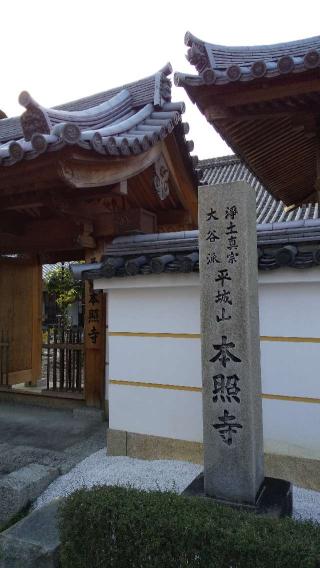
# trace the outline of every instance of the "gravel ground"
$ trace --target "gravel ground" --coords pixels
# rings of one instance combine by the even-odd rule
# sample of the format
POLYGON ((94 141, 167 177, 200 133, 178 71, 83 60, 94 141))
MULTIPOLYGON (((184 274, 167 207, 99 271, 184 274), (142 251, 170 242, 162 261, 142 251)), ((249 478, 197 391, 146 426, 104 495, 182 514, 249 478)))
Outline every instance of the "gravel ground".
POLYGON ((293 514, 294 518, 300 520, 306 520, 310 519, 319 523, 320 523, 320 492, 309 490, 304 489, 299 487, 293 487, 293 503, 294 507, 293 514))
MULTIPOLYGON (((96 485, 113 485, 132 486, 146 490, 172 490, 180 494, 201 471, 203 467, 191 463, 171 460, 164 460, 150 461, 134 459, 126 457, 110 457, 106 455, 106 450, 102 449, 82 461, 68 473, 56 479, 36 501, 33 508, 38 508, 58 497, 65 496, 82 487, 92 487, 96 485)), ((294 486, 293 490, 294 510, 294 519, 311 519, 320 523, 320 493, 300 488, 294 486)))

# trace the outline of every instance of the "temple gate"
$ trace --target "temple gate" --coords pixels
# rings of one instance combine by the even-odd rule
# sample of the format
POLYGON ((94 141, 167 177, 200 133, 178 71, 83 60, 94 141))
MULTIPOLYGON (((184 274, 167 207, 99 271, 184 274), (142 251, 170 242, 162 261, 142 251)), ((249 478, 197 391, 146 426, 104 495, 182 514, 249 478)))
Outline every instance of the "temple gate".
MULTIPOLYGON (((41 378, 41 264, 72 260, 99 261, 103 255, 103 244, 117 235, 124 235, 193 229, 197 224, 197 179, 190 154, 193 148, 193 142, 185 139, 189 125, 181 123, 184 104, 171 102, 170 63, 156 74, 136 82, 54 108, 44 109, 26 92, 21 93, 19 100, 26 110, 20 118, 1 118, 0 123, 0 332, 2 326, 10 341, 10 356, 9 383, 22 382, 34 384, 41 378)), ((85 355, 85 399, 87 405, 100 407, 104 401, 105 340, 106 336, 105 307, 106 297, 100 292, 94 292, 89 282, 86 286, 84 347, 85 355)), ((10 385, 0 387, 8 390, 10 385)))

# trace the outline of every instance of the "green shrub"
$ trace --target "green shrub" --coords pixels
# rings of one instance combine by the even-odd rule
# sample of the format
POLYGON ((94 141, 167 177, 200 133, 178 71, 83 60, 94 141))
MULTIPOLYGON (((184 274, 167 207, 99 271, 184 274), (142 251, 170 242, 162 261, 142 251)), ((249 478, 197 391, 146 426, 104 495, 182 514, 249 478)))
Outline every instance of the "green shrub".
POLYGON ((62 507, 60 525, 62 543, 61 556, 62 568, 244 568, 320 568, 320 525, 309 522, 298 522, 291 519, 272 519, 234 510, 194 498, 187 498, 171 493, 147 492, 117 487, 98 487, 91 490, 80 490, 70 496, 62 507))

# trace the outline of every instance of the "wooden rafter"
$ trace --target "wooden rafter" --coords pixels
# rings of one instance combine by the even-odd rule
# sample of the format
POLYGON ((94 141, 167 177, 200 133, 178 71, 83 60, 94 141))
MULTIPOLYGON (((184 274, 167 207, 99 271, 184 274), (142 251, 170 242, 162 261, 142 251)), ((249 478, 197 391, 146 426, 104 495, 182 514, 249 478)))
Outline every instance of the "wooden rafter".
POLYGON ((188 47, 187 58, 196 68, 198 75, 176 74, 176 84, 184 87, 192 100, 233 150, 275 198, 280 199, 287 205, 304 202, 314 194, 317 175, 316 149, 319 143, 318 125, 320 118, 320 36, 281 44, 243 47, 221 46, 204 42, 187 32, 185 40, 188 47))

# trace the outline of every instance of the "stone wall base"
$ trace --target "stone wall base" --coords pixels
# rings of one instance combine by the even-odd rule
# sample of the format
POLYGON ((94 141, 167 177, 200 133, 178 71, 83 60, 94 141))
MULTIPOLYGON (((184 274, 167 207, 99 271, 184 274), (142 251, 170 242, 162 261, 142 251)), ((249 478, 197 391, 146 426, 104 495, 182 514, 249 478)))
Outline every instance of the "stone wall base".
POLYGON ((73 398, 69 396, 59 396, 59 393, 55 396, 51 394, 26 392, 21 393, 14 390, 15 389, 7 390, 2 390, 0 386, 0 403, 7 403, 19 405, 28 405, 35 406, 58 409, 70 409, 84 407, 85 405, 85 400, 81 398, 73 398))
MULTIPOLYGON (((127 456, 142 459, 173 459, 201 464, 203 463, 203 447, 202 443, 141 434, 117 430, 109 429, 107 433, 107 454, 113 456, 127 456)), ((287 480, 295 485, 314 490, 320 491, 320 459, 310 459, 278 454, 265 454, 265 476, 287 480)))
POLYGON ((278 454, 265 454, 265 471, 268 476, 287 480, 294 484, 294 485, 317 491, 320 491, 320 459, 310 459, 278 454))
POLYGON ((200 464, 203 463, 203 447, 202 443, 181 440, 129 432, 117 430, 108 429, 107 434, 107 454, 113 456, 125 455, 131 457, 150 460, 161 459, 174 459, 183 461, 187 461, 200 464))

